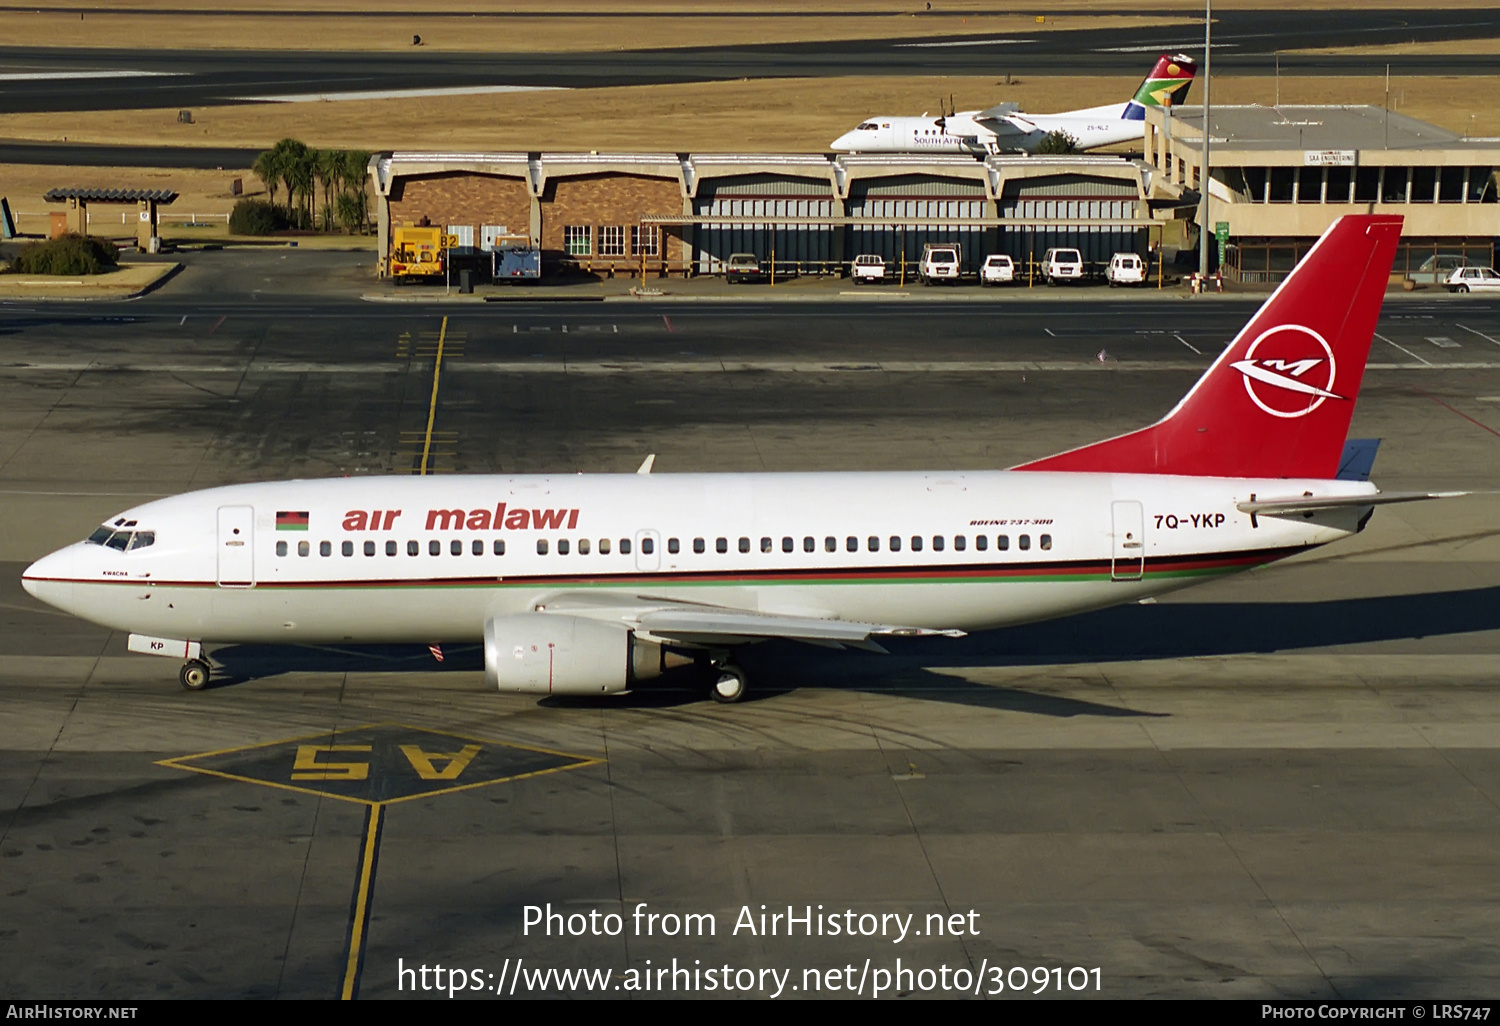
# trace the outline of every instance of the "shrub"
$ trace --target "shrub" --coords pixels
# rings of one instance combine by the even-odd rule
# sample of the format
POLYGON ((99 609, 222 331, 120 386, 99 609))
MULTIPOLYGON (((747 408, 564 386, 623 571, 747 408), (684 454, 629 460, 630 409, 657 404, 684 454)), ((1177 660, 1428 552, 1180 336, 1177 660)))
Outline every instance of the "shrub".
POLYGON ((1063 130, 1056 130, 1047 134, 1039 143, 1033 152, 1038 155, 1061 155, 1076 154, 1078 150, 1078 140, 1070 134, 1063 130))
POLYGON ((232 235, 266 235, 289 227, 285 211, 281 208, 261 200, 243 199, 235 204, 229 219, 229 229, 232 235))
POLYGON ((34 243, 23 247, 15 259, 13 269, 16 273, 43 275, 64 275, 68 276, 101 274, 117 264, 119 251, 117 246, 106 240, 69 233, 44 242, 34 243))

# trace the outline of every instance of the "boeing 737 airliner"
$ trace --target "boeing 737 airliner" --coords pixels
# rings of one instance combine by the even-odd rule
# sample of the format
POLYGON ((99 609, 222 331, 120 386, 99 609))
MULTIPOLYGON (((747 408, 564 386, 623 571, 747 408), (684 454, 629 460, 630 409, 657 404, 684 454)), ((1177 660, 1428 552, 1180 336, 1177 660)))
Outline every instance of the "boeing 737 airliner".
POLYGON ((1022 623, 1133 601, 1262 564, 1349 536, 1362 528, 1376 504, 1433 496, 1382 493, 1365 480, 1339 480, 1337 471, 1401 228, 1395 216, 1344 216, 1325 234, 1179 404, 1151 427, 1004 471, 905 473, 677 474, 353 478, 235 485, 149 502, 115 516, 89 537, 37 561, 23 573, 26 591, 59 608, 130 635, 131 650, 183 658, 181 681, 194 690, 210 681, 203 643, 483 642, 487 683, 504 691, 544 694, 604 694, 624 691, 695 658, 713 666, 711 695, 732 702, 744 695, 747 677, 732 661, 737 648, 771 637, 876 649, 884 636, 947 634, 1022 623))

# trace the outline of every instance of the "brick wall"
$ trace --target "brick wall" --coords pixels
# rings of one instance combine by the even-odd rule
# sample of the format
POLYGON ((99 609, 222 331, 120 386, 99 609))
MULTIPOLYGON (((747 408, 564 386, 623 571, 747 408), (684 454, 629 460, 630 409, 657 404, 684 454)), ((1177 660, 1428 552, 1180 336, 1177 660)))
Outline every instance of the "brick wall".
POLYGON ((526 183, 520 178, 476 174, 472 172, 449 172, 401 179, 393 188, 389 204, 391 224, 396 225, 419 223, 425 215, 433 226, 470 225, 475 229, 475 245, 479 240, 479 226, 487 224, 505 225, 512 234, 527 234, 530 223, 530 199, 526 183))
MULTIPOLYGON (((639 258, 629 257, 629 229, 647 215, 680 216, 682 211, 681 193, 676 179, 605 173, 549 179, 542 197, 542 247, 548 260, 564 255, 564 226, 588 226, 594 229, 593 261, 596 265, 610 263, 611 259, 599 257, 598 227, 611 225, 624 227, 626 256, 613 260, 623 267, 639 264, 639 258)), ((669 267, 680 266, 683 251, 679 227, 660 226, 659 256, 649 261, 656 266, 664 256, 669 267)))

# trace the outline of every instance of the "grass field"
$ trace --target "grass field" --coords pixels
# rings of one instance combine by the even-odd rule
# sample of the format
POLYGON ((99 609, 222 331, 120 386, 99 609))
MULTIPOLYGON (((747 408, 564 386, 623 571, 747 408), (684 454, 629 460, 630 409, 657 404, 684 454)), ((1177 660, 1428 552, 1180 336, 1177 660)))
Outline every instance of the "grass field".
POLYGON ((424 47, 435 50, 473 52, 572 52, 966 34, 1028 36, 1061 28, 1100 28, 1170 24, 1180 19, 1133 15, 1068 15, 1037 18, 1023 15, 966 14, 961 10, 922 12, 865 10, 855 14, 726 16, 719 14, 664 13, 654 17, 620 16, 616 5, 607 13, 518 17, 495 14, 448 17, 418 13, 389 17, 363 17, 306 11, 296 15, 225 13, 180 10, 169 12, 0 11, 0 36, 11 46, 103 47, 107 48, 365 51, 412 51, 414 36, 420 36, 424 47))
MULTIPOLYGON (((266 147, 288 134, 316 147, 410 150, 524 151, 528 150, 731 151, 824 151, 831 140, 870 114, 934 111, 951 95, 959 109, 974 109, 1009 99, 1034 112, 1074 109, 1117 97, 1122 103, 1138 84, 1138 77, 1023 77, 1007 86, 1001 78, 932 76, 921 78, 788 79, 454 97, 232 106, 198 109, 192 126, 176 123, 176 109, 49 114, 37 113, 0 115, 0 138, 46 141, 266 147)), ((1471 102, 1500 83, 1500 78, 1416 77, 1391 80, 1392 108, 1464 134, 1500 136, 1500 109, 1471 102)), ((1281 76, 1280 97, 1285 104, 1382 104, 1386 79, 1379 75, 1347 78, 1281 76)), ((1277 92, 1271 77, 1215 78, 1214 102, 1272 104, 1277 92)))

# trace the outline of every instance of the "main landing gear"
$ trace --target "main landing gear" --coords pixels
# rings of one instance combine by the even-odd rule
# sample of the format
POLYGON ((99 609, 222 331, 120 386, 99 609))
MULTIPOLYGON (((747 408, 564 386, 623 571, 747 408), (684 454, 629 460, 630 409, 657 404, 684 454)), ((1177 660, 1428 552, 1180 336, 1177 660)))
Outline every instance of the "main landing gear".
POLYGON ((211 677, 211 668, 207 661, 200 658, 194 658, 186 661, 179 670, 179 680, 183 688, 190 691, 201 691, 209 684, 211 677))
POLYGON ((725 663, 713 668, 714 681, 710 693, 714 701, 723 704, 735 703, 743 699, 748 687, 748 680, 744 671, 735 665, 725 663))

